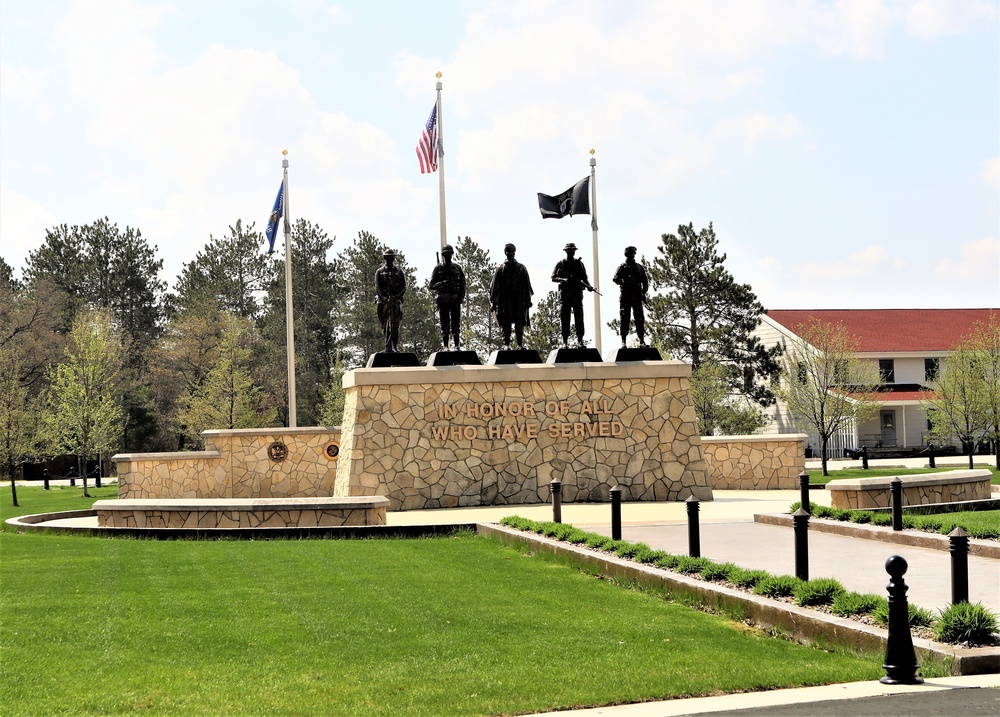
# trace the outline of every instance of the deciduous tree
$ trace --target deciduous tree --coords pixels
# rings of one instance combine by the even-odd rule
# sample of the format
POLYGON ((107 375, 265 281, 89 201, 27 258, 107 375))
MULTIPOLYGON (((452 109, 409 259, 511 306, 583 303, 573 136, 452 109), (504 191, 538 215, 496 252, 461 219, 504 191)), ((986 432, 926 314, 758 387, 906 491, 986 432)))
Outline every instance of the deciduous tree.
POLYGON ((781 381, 779 394, 800 427, 809 429, 819 436, 823 475, 828 475, 828 445, 831 438, 838 432, 862 421, 874 414, 878 409, 877 392, 880 383, 877 366, 874 362, 858 358, 858 342, 842 324, 832 324, 813 320, 794 328, 797 339, 787 343, 782 360, 781 381))
POLYGON ((226 313, 216 361, 212 365, 201 384, 191 389, 181 400, 183 407, 177 414, 185 435, 201 446, 203 439, 201 434, 204 430, 266 427, 273 424, 278 412, 269 405, 266 396, 252 375, 252 358, 260 343, 254 325, 247 318, 226 313))
POLYGON ((80 471, 84 481, 84 493, 88 494, 85 462, 120 445, 123 418, 120 381, 124 361, 120 336, 108 311, 100 309, 80 312, 74 322, 64 360, 51 371, 48 411, 45 415, 46 435, 53 452, 76 453, 80 471))
POLYGON ((729 387, 727 368, 713 361, 704 361, 693 372, 690 380, 691 394, 699 424, 700 435, 744 435, 756 433, 767 425, 768 419, 758 406, 744 396, 732 394, 729 387))

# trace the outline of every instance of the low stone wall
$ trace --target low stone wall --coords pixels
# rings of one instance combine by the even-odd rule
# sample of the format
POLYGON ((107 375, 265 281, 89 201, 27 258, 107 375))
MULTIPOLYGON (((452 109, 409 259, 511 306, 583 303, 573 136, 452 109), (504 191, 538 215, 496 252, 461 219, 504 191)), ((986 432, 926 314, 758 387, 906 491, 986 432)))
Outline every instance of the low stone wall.
POLYGON ((200 500, 99 500, 92 505, 97 514, 99 527, 113 527, 166 529, 294 528, 385 525, 388 500, 381 497, 323 498, 200 500))
POLYGON ((605 501, 612 486, 621 486, 623 500, 683 500, 692 495, 701 500, 712 500, 689 388, 690 365, 677 361, 649 362, 393 369, 357 369, 344 376, 346 396, 340 461, 337 468, 336 495, 386 495, 394 510, 536 503, 549 500, 549 482, 560 479, 565 502, 605 501))
POLYGON ((806 434, 763 434, 759 435, 725 436, 702 436, 702 449, 708 470, 709 483, 714 490, 760 490, 795 489, 799 487, 798 476, 805 468, 805 443, 808 438, 806 434))
POLYGON ((339 447, 340 431, 339 427, 308 427, 261 429, 212 430, 203 432, 206 445, 205 451, 114 455, 118 476, 118 495, 120 499, 195 498, 270 498, 333 496, 338 456, 327 450, 333 444, 339 447))
MULTIPOLYGON (((991 472, 987 470, 960 470, 937 473, 898 476, 902 484, 903 505, 920 505, 989 499, 991 495, 991 472)), ((825 486, 831 497, 831 507, 845 509, 866 509, 892 507, 891 483, 896 477, 886 477, 832 480, 825 486)))

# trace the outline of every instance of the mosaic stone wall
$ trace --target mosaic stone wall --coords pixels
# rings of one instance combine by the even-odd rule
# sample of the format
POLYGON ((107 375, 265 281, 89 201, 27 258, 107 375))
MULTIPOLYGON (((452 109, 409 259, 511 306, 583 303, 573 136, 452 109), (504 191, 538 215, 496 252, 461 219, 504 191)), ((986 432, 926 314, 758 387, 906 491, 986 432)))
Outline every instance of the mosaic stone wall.
POLYGON ((590 364, 353 370, 345 376, 346 402, 335 488, 337 495, 384 495, 391 500, 390 510, 548 502, 550 481, 561 480, 564 502, 607 501, 610 488, 620 485, 623 500, 682 500, 692 495, 704 501, 713 499, 689 390, 690 366, 681 362, 640 362, 628 364, 590 364))
POLYGON ((702 448, 708 469, 709 483, 714 490, 758 490, 795 489, 799 488, 798 475, 805 469, 805 434, 771 434, 765 435, 702 437, 702 448))
POLYGON ((259 508, 254 510, 194 509, 189 510, 145 508, 125 509, 103 509, 96 505, 99 526, 157 529, 244 529, 265 527, 273 528, 362 526, 385 525, 385 507, 376 508, 278 509, 259 508))
MULTIPOLYGON (((949 471, 944 473, 901 476, 903 505, 923 505, 989 499, 991 495, 991 472, 984 470, 949 471)), ((831 507, 846 509, 863 509, 891 507, 891 477, 833 480, 826 485, 831 497, 831 507)))
POLYGON ((139 454, 120 454, 113 457, 118 471, 118 495, 120 499, 181 498, 267 498, 333 496, 337 459, 328 457, 323 449, 331 443, 339 441, 340 428, 311 427, 297 428, 219 430, 204 431, 206 451, 139 454), (273 460, 268 450, 276 441, 287 447, 287 455, 281 460, 273 460))

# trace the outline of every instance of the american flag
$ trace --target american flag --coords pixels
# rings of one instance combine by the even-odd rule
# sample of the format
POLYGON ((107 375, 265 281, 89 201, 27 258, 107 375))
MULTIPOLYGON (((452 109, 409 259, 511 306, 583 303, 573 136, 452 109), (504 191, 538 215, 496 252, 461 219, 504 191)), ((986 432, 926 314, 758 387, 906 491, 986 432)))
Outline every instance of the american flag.
POLYGON ((435 105, 431 112, 424 129, 419 139, 416 147, 416 151, 420 165, 420 169, 421 173, 430 173, 436 171, 437 167, 437 144, 438 140, 437 125, 437 106, 435 102, 435 105))

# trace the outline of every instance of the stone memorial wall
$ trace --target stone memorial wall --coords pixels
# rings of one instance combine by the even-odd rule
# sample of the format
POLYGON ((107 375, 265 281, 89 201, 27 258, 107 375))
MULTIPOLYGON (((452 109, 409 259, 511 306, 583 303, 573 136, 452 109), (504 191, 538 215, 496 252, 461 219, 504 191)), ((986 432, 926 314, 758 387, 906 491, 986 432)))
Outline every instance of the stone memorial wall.
POLYGON ((798 476, 805 468, 805 443, 808 438, 806 434, 762 434, 758 435, 702 437, 702 445, 712 488, 718 490, 762 490, 795 489, 799 487, 798 476))
POLYGON ((346 401, 335 487, 336 496, 383 495, 390 499, 390 510, 535 503, 549 500, 549 482, 560 479, 565 502, 606 501, 611 487, 621 486, 623 500, 682 500, 692 495, 704 501, 712 498, 689 389, 690 366, 681 361, 654 362, 393 369, 358 369, 345 375, 346 401))

